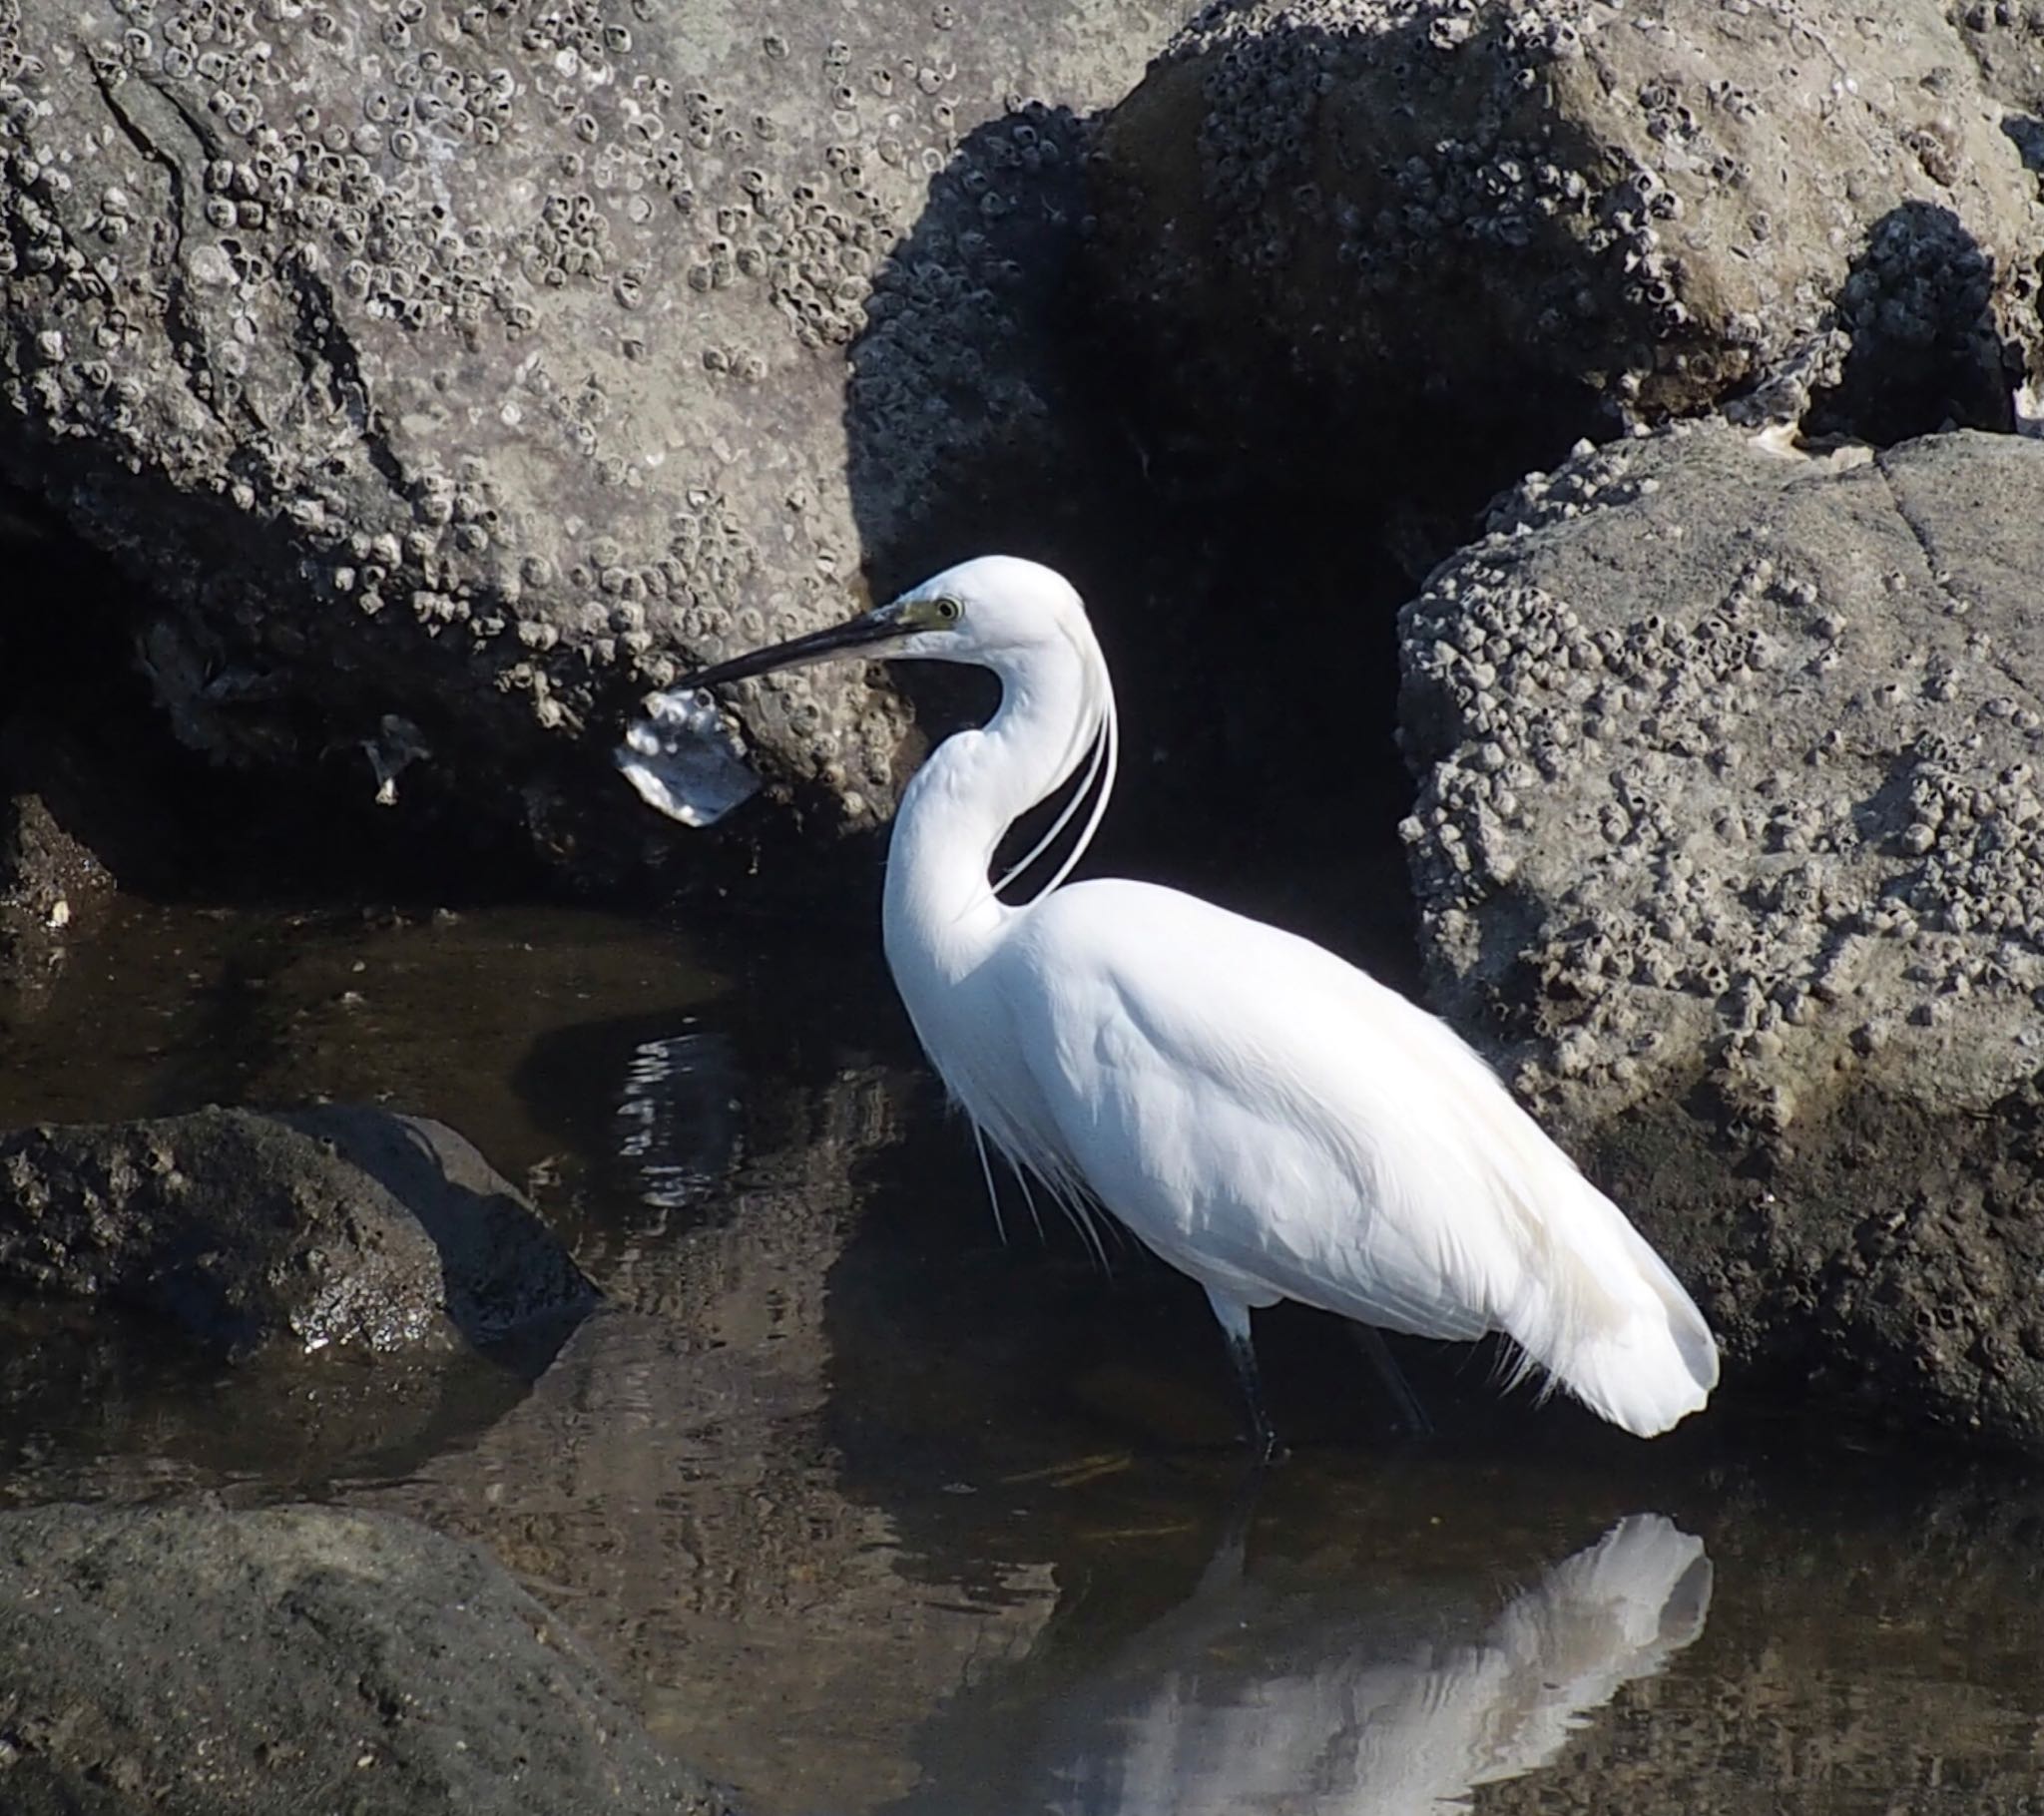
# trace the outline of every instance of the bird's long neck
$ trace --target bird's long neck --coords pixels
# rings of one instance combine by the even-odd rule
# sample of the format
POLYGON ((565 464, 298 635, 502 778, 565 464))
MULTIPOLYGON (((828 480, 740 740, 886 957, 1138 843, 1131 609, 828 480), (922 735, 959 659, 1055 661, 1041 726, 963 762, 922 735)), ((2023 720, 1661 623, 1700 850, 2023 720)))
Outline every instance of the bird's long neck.
POLYGON ((997 899, 988 875, 996 848, 1015 818, 1053 793, 1085 756, 1112 703, 1105 665, 1089 633, 996 665, 1003 688, 1002 704, 984 728, 957 733, 942 743, 910 782, 895 821, 886 878, 883 921, 888 961, 914 1013, 912 979, 926 974, 935 983, 955 983, 983 960, 1016 910, 997 899))

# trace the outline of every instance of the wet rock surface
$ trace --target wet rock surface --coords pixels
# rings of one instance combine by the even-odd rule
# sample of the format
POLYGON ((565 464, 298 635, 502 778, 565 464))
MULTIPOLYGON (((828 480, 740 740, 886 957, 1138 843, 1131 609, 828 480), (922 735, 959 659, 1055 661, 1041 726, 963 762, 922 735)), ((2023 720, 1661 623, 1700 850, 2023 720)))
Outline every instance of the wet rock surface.
POLYGON ((117 1125, 44 1127, 0 1136, 0 1280, 35 1294, 109 1300, 164 1316, 207 1348, 233 1360, 270 1350, 356 1348, 379 1353, 499 1345, 588 1312, 597 1294, 523 1198, 461 1137, 441 1125, 367 1109, 327 1107, 279 1115, 213 1108, 182 1117, 117 1125))
POLYGON ((1132 357, 1147 364, 1163 409, 1256 462, 1291 460, 1300 482, 1371 493, 1380 483, 1494 486, 1555 457, 1573 436, 1737 400, 1754 416, 1800 417, 1814 392, 1860 433, 1889 437, 1935 429, 1944 418, 2006 428, 2010 389, 2039 345, 2034 254, 2044 224, 2036 182, 2011 134, 2013 109, 1988 93, 1969 37, 1931 0, 1868 11, 1818 0, 1736 7, 1674 3, 1646 12, 1574 0, 1489 8, 1427 0, 1263 1, 1203 10, 1106 124, 1096 272, 1127 316, 1132 357))
POLYGON ((61 1506, 0 1516, 0 1795, 18 1816, 176 1809, 264 1815, 283 1808, 359 1813, 632 1811, 678 1816, 725 1816, 723 1797, 657 1750, 616 1687, 570 1635, 481 1551, 389 1516, 300 1508, 239 1513, 187 1505, 120 1512, 61 1506))
MULTIPOLYGON (((1031 323, 1060 272, 1081 150, 1072 119, 1024 100, 1096 106, 1125 89, 1178 10, 1137 0, 1081 0, 972 18, 917 2, 834 16, 804 5, 574 5, 529 15, 428 0, 247 7, 204 0, 72 10, 31 0, 0 27, 0 178, 13 230, 0 245, 0 466, 154 589, 133 628, 158 699, 187 743, 232 764, 353 776, 364 799, 410 797, 522 835, 555 856, 643 836, 644 820, 599 759, 622 707, 686 659, 839 615, 861 567, 951 480, 1052 449, 1031 323)), ((885 807, 903 707, 846 670, 777 686, 753 719, 764 761, 779 774, 822 781, 852 822, 885 807)))
POLYGON ((1445 566, 1403 616, 1403 736, 1422 789, 1409 832, 1432 1000, 1459 1027, 1499 1056, 1538 1114, 1575 1133, 1599 1173, 1702 1292, 1742 1379, 1802 1378, 1896 1419, 2044 1448, 2044 1195, 2038 1166, 2044 1112, 2044 863, 2038 858, 2044 659, 2029 583, 2044 558, 2044 449, 2029 440, 1964 433, 1804 458, 1718 424, 1587 451, 1498 501, 1488 537, 1445 566))

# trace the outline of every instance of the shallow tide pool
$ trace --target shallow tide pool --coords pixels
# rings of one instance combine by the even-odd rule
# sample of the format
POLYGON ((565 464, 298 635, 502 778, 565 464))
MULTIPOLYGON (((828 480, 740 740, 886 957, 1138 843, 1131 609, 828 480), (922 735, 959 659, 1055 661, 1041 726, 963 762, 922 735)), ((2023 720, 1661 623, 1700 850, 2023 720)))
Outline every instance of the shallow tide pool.
POLYGON ((1331 1320, 1278 1313, 1264 1322, 1267 1374, 1294 1458, 1259 1485, 1244 1470, 1226 1359, 1198 1291, 1124 1246, 1101 1267, 1013 1196, 997 1228, 968 1143, 921 1073, 862 923, 669 928, 567 911, 301 917, 130 908, 0 1026, 0 1125, 167 1114, 203 1103, 378 1102, 452 1123, 534 1198, 611 1300, 530 1384, 479 1358, 422 1372, 329 1357, 234 1376, 182 1354, 154 1330, 93 1308, 0 1309, 0 1504, 213 1491, 237 1502, 307 1498, 400 1511, 487 1545, 611 1664, 664 1742, 741 1788, 759 1815, 1079 1813, 1557 1811, 2034 1812, 2044 1808, 2044 1491, 2019 1468, 1882 1440, 1738 1390, 1665 1441, 1640 1445, 1567 1408, 1497 1392, 1491 1356, 1411 1344, 1400 1351, 1440 1430, 1423 1445, 1396 1436, 1367 1364, 1331 1320))

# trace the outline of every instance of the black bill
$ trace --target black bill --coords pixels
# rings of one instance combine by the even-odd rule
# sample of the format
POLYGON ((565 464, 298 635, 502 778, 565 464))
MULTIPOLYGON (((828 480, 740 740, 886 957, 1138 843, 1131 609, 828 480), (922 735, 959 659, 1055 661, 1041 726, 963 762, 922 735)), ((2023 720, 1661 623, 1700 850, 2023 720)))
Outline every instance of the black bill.
POLYGON ((844 623, 725 662, 677 681, 676 687, 706 687, 797 667, 894 642, 913 633, 918 627, 905 621, 897 605, 882 606, 844 623))

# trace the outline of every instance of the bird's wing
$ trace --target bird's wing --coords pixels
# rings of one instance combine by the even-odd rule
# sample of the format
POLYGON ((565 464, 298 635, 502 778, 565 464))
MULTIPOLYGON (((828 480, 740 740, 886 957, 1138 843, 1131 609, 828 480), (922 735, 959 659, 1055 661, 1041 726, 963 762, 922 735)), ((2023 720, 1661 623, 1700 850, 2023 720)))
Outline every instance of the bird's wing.
POLYGON ((1444 1113, 1460 1079, 1410 1040, 1418 1013, 1311 944, 1174 892, 1134 884, 1092 883, 1067 889, 1037 905, 1015 951, 1031 975, 1008 994, 1019 1019, 1042 1017, 1019 1041, 1061 1137, 1099 1196, 1146 1240, 1193 1273, 1260 1303, 1286 1295, 1400 1330, 1474 1337, 1490 1327, 1486 1264, 1505 1243, 1496 1209, 1469 1166, 1471 1135, 1444 1113))
POLYGON ((1502 1328, 1602 1412, 1597 1389, 1570 1376, 1571 1344, 1619 1333, 1642 1317, 1665 1348, 1672 1324, 1693 1325, 1676 1371, 1694 1386, 1716 1380, 1715 1348, 1686 1293, 1632 1226, 1523 1113, 1480 1059, 1443 1024, 1314 944, 1173 891, 1123 881, 1074 885, 1036 903, 1001 959, 1015 969, 1002 980, 1018 1043, 1061 1140, 1101 1199, 1169 1260, 1253 1305, 1285 1296, 1395 1330, 1454 1338, 1502 1328))

